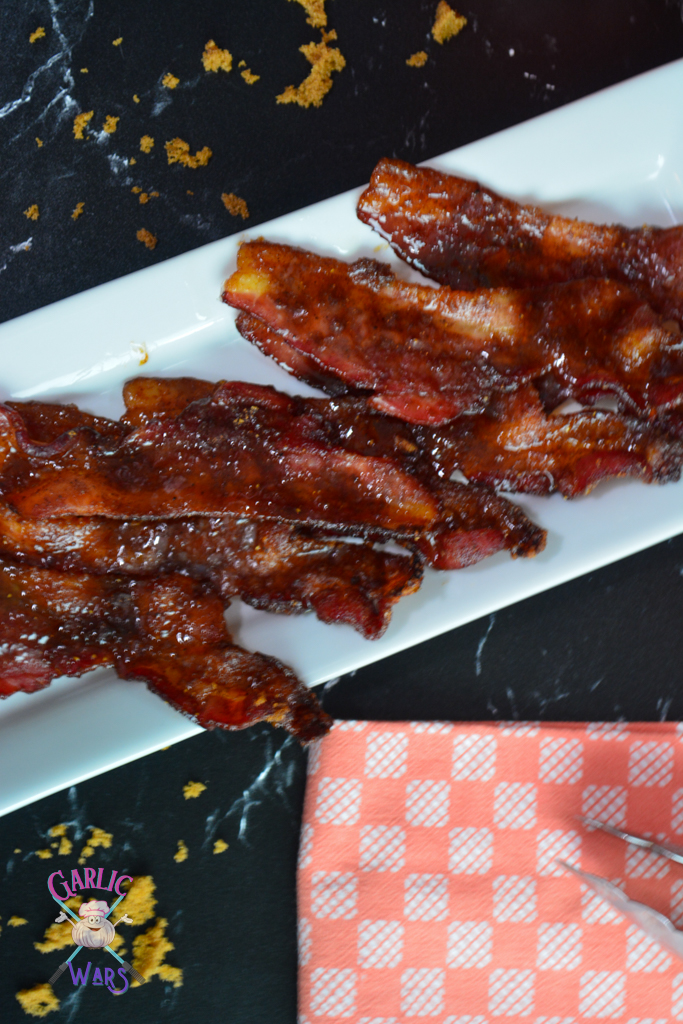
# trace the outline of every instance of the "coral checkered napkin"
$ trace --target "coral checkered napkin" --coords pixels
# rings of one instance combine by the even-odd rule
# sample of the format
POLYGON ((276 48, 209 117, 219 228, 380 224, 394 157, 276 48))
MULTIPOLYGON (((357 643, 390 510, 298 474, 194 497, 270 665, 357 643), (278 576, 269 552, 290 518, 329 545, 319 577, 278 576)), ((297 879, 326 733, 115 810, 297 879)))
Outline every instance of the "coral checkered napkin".
POLYGON ((437 1024, 508 1024, 577 1024, 615 1019, 627 1024, 660 1024, 683 1020, 683 966, 555 863, 556 857, 616 882, 631 896, 659 909, 683 927, 683 868, 599 832, 586 830, 575 817, 582 814, 676 842, 683 836, 683 727, 672 724, 401 723, 339 722, 310 757, 298 880, 300 939, 300 1024, 335 1021, 357 1024, 403 1024, 418 1019, 437 1024))

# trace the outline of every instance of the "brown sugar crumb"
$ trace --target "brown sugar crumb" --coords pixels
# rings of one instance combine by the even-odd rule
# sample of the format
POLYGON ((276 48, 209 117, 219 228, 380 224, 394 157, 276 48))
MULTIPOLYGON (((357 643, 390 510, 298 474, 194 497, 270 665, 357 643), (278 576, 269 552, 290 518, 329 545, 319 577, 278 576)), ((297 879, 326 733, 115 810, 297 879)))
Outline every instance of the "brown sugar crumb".
POLYGON ((428 56, 425 51, 418 51, 406 60, 406 64, 411 67, 422 67, 427 62, 428 56))
POLYGON ((80 73, 89 73, 89 69, 87 68, 81 68, 80 71, 80 73))
POLYGON ((260 79, 261 76, 252 73, 250 69, 246 68, 240 72, 241 76, 247 84, 253 84, 260 79))
POLYGON ((177 863, 181 863, 188 859, 189 853, 188 848, 183 840, 178 840, 178 847, 177 851, 174 855, 174 859, 177 863))
POLYGON ((35 31, 30 34, 29 38, 29 42, 32 44, 39 39, 45 37, 46 33, 44 27, 40 26, 35 31))
POLYGON ((143 242, 148 249, 153 250, 156 246, 158 242, 157 237, 144 228, 137 231, 136 236, 139 241, 143 242))
MULTIPOLYGON (((73 921, 68 919, 59 923, 54 922, 48 926, 44 934, 42 942, 34 942, 34 948, 42 953, 49 953, 74 944, 72 933, 73 921)), ((74 910, 78 909, 83 901, 81 897, 75 896, 65 901, 67 906, 74 910)))
POLYGON ((139 186, 133 186, 130 191, 134 193, 134 194, 138 194, 142 192, 142 188, 139 186))
POLYGON ((28 923, 27 919, 14 915, 9 918, 7 922, 8 926, 13 927, 18 927, 24 925, 28 923))
MULTIPOLYGON (((132 966, 148 981, 152 976, 157 975, 163 980, 170 982, 177 988, 183 985, 183 973, 181 969, 164 963, 166 953, 174 949, 174 944, 166 937, 165 932, 168 923, 165 918, 157 918, 156 923, 145 932, 135 938, 133 942, 133 957, 132 966)), ((139 982, 132 980, 131 987, 137 986, 139 982)))
POLYGON ((94 111, 82 112, 74 118, 73 130, 75 139, 83 139, 85 129, 88 123, 93 118, 94 111))
POLYGON ((295 103, 303 107, 320 106, 324 97, 332 87, 332 73, 343 69, 346 65, 346 61, 338 48, 329 48, 327 43, 337 38, 335 30, 328 33, 323 31, 321 42, 305 44, 299 48, 312 66, 311 72, 298 87, 289 86, 276 98, 277 104, 295 103))
POLYGON ((315 28, 324 28, 327 24, 327 19, 325 9, 325 0, 296 0, 305 10, 308 15, 306 19, 307 23, 315 28))
POLYGON ((118 37, 118 38, 112 41, 112 45, 116 47, 120 46, 123 40, 123 37, 118 37))
POLYGON ((21 848, 15 848, 13 852, 15 853, 13 854, 19 854, 22 852, 21 848))
POLYGON ((459 14, 450 7, 446 0, 440 0, 437 8, 435 20, 432 29, 432 35, 437 43, 442 44, 454 37, 467 25, 467 19, 459 14))
POLYGON ((195 169, 201 166, 206 166, 212 155, 212 150, 206 146, 196 152, 194 156, 190 155, 190 147, 188 143, 179 138, 174 139, 165 143, 165 147, 169 165, 178 162, 184 165, 195 169))
POLYGON ((89 826, 91 834, 81 852, 78 862, 80 864, 84 864, 86 859, 93 855, 97 847, 109 848, 112 844, 113 835, 98 827, 93 826, 89 826))
POLYGON ((229 844, 221 839, 215 841, 213 848, 213 854, 219 854, 223 852, 229 848, 229 844))
POLYGON ((207 789, 206 785, 200 782, 196 782, 190 781, 183 788, 183 795, 186 800, 199 797, 201 793, 207 789))
POLYGON ((187 190, 187 192, 186 194, 190 195, 194 195, 194 192, 191 190, 187 190))
POLYGON ((141 192, 139 196, 139 200, 140 204, 146 204, 149 200, 150 196, 149 194, 145 192, 141 192))
POLYGON ((35 140, 37 144, 38 148, 40 148, 43 146, 43 142, 39 137, 35 137, 35 140))
MULTIPOLYGON (((51 850, 47 848, 43 848, 35 851, 35 855, 40 859, 51 859, 53 855, 51 850)), ((37 219, 36 217, 32 219, 37 219)))
POLYGON ((40 983, 30 989, 19 990, 16 994, 16 998, 27 1015, 38 1017, 44 1017, 49 1013, 59 1009, 60 1002, 49 983, 40 983))
POLYGON ((152 876, 135 876, 132 881, 122 883, 122 887, 127 893, 126 899, 121 906, 125 912, 133 921, 134 927, 143 924, 154 916, 154 911, 157 901, 154 895, 156 887, 152 876))
POLYGON ((105 119, 102 128, 105 133, 109 134, 113 134, 117 129, 118 123, 121 117, 116 117, 109 114, 105 119))
POLYGON ((206 44, 202 57, 202 62, 204 67, 207 72, 217 72, 220 70, 227 72, 231 71, 233 58, 230 52, 226 49, 220 49, 213 40, 209 40, 206 44))
POLYGON ((130 158, 128 162, 130 166, 131 165, 135 165, 137 161, 136 162, 136 158, 130 158))
MULTIPOLYGON (((48 834, 52 837, 59 839, 59 847, 57 851, 59 855, 68 855, 73 848, 73 844, 67 836, 67 824, 61 823, 50 828, 48 834)), ((71 215, 72 219, 76 220, 82 214, 84 207, 84 202, 79 202, 71 215)), ((58 844, 50 844, 54 846, 58 844)))
POLYGON ((226 209, 234 216, 241 216, 243 220, 249 218, 249 212, 245 200, 232 193, 228 194, 224 193, 220 196, 226 209))
POLYGON ((169 89, 175 89, 179 83, 180 79, 169 72, 162 79, 162 85, 169 89))
POLYGON ((149 153, 154 146, 154 138, 148 135, 143 135, 140 140, 140 150, 144 153, 149 153))
POLYGON ((133 102, 135 102, 137 104, 141 103, 140 102, 139 96, 136 94, 134 94, 133 97, 133 102))

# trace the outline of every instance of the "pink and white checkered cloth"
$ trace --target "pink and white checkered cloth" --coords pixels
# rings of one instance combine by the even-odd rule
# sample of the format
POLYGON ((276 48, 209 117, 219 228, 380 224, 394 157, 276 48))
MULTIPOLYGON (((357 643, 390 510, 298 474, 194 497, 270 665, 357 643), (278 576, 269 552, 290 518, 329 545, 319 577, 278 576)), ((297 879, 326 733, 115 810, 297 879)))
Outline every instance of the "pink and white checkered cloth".
POLYGON ((683 727, 675 724, 399 723, 339 722, 311 754, 298 870, 300 1024, 338 1021, 353 1024, 404 1024, 419 1019, 436 1024, 522 1024, 569 1024, 614 1020, 629 1024, 661 1024, 683 1020, 683 962, 666 953, 556 863, 557 858, 616 882, 632 897, 657 908, 683 927, 683 868, 599 832, 588 832, 576 818, 583 815, 680 843, 683 836, 683 727))

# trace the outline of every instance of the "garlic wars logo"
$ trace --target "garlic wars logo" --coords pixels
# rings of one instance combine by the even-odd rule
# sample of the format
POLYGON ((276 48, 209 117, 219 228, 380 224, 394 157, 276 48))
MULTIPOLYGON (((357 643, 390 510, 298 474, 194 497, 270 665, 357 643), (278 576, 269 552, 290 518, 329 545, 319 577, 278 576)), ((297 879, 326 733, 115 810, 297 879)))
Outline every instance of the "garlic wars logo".
POLYGON ((99 966, 94 968, 91 985, 104 985, 115 995, 123 994, 128 988, 128 973, 140 983, 144 983, 145 979, 113 950, 110 944, 114 938, 116 926, 120 923, 134 923, 125 913, 114 924, 108 919, 127 894, 119 888, 125 880, 132 882, 132 876, 118 875, 117 870, 112 870, 108 886, 103 885, 104 869, 84 868, 82 880, 78 869, 71 870, 71 882, 67 882, 61 870, 54 872, 49 876, 47 884, 50 894, 62 909, 55 923, 73 920, 72 936, 77 948, 65 962, 61 964, 48 982, 52 986, 68 968, 74 985, 87 985, 93 961, 88 961, 85 971, 80 967, 75 970, 71 962, 83 950, 105 949, 120 965, 116 972, 124 982, 123 987, 115 987, 115 970, 109 966, 104 966, 104 979, 99 966), (64 901, 75 898, 78 890, 94 890, 115 893, 117 897, 111 908, 106 900, 88 899, 81 904, 77 915, 64 901), (56 892, 56 886, 64 887, 62 892, 56 892))

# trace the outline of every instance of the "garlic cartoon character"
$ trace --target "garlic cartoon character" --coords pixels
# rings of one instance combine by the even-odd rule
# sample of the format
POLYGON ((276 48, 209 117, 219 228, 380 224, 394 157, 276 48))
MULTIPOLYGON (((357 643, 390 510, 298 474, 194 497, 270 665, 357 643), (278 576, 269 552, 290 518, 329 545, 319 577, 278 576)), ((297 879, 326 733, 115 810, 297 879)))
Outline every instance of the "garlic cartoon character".
MULTIPOLYGON (((109 906, 106 901, 90 900, 89 902, 83 903, 79 909, 79 916, 81 920, 72 927, 72 937, 76 945, 91 948, 101 948, 110 944, 115 935, 115 927, 122 922, 132 924, 132 920, 125 914, 114 925, 105 917, 109 912, 109 906)), ((59 923, 68 919, 66 914, 63 910, 55 920, 59 923)))

